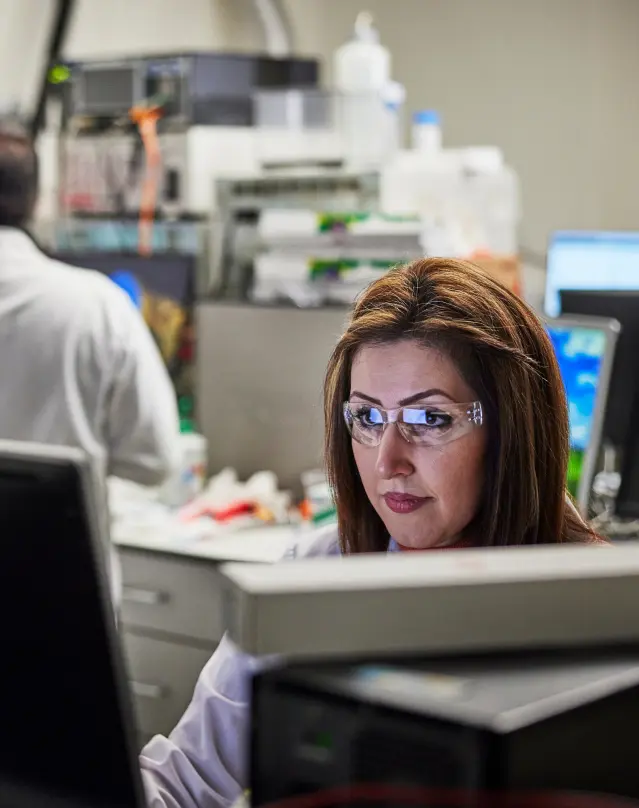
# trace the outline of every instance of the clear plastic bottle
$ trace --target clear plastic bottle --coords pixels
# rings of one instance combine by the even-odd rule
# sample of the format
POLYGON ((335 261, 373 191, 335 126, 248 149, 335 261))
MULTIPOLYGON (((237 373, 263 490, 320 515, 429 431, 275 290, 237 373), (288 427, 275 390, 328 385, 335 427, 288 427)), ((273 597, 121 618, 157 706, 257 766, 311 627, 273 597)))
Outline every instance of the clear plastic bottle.
POLYGON ((367 12, 360 12, 356 18, 353 36, 350 41, 339 47, 335 54, 335 86, 337 91, 343 93, 354 93, 381 92, 391 79, 391 64, 390 53, 379 41, 379 32, 374 28, 372 16, 367 12))
POLYGON ((356 19, 353 37, 336 51, 334 62, 335 88, 339 96, 340 116, 345 163, 352 168, 378 167, 383 157, 388 141, 388 130, 385 124, 387 111, 383 97, 383 93, 390 83, 391 65, 390 52, 380 44, 378 31, 374 28, 372 16, 366 12, 360 12, 356 19))

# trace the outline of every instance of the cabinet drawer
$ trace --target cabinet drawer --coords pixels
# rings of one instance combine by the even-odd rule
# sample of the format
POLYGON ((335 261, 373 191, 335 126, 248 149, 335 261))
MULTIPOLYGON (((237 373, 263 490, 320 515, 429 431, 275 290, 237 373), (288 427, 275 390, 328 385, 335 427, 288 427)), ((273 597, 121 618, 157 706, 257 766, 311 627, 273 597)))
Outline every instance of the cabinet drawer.
POLYGON ((122 593, 121 620, 124 626, 136 626, 194 639, 215 646, 223 635, 221 609, 220 578, 218 570, 214 565, 158 555, 154 553, 126 550, 120 550, 119 554, 122 568, 122 593))
POLYGON ((159 734, 168 735, 183 714, 191 699, 198 675, 210 657, 211 652, 188 646, 133 634, 126 631, 122 638, 128 669, 129 682, 140 736, 147 737, 159 734))

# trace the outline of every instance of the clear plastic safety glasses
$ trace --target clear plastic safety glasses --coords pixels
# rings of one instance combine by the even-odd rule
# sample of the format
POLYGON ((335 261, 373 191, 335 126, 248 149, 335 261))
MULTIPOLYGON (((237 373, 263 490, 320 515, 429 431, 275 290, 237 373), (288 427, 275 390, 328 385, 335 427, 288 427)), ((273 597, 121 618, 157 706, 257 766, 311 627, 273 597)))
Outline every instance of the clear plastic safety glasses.
POLYGON ((392 409, 385 409, 374 404, 346 401, 343 407, 344 416, 350 434, 355 441, 368 446, 379 446, 387 424, 395 423, 401 435, 407 442, 423 446, 440 446, 455 440, 477 427, 483 425, 483 414, 481 402, 477 401, 469 403, 418 404, 392 409))

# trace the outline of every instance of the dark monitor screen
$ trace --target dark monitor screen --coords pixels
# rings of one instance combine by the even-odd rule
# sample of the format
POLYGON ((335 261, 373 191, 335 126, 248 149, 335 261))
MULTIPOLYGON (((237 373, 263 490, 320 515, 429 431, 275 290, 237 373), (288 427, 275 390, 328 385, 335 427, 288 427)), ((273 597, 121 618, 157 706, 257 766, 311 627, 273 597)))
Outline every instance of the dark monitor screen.
POLYGON ((184 306, 189 306, 194 303, 196 280, 196 256, 177 253, 165 253, 143 256, 135 253, 115 252, 85 252, 65 251, 52 254, 55 259, 74 266, 98 271, 109 276, 127 273, 135 277, 140 284, 151 293, 168 299, 184 306))
POLYGON ((85 495, 82 465, 62 459, 39 458, 9 453, 0 445, 0 611, 2 646, 0 709, 0 730, 3 740, 0 761, 0 805, 24 806, 28 803, 15 795, 30 793, 30 806, 35 792, 49 798, 95 806, 142 806, 142 788, 134 750, 132 715, 124 683, 124 668, 117 639, 102 551, 85 495))
POLYGON ((622 451, 625 447, 632 427, 631 419, 639 378, 639 291, 630 291, 561 290, 560 294, 562 314, 580 314, 617 319, 621 325, 613 367, 603 430, 603 438, 622 451))

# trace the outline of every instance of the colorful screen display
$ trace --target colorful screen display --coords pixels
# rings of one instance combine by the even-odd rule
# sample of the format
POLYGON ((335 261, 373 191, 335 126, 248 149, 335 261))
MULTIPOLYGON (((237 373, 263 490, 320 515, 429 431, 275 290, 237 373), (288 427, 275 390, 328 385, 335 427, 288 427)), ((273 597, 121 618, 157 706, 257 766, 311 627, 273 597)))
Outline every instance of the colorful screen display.
POLYGON ((576 497, 584 456, 591 440, 598 391, 600 385, 601 371, 605 354, 607 335, 603 330, 596 328, 552 325, 548 330, 558 361, 568 400, 570 435, 570 456, 568 474, 568 487, 572 495, 576 497))

